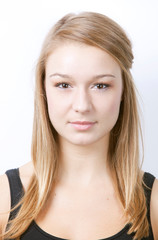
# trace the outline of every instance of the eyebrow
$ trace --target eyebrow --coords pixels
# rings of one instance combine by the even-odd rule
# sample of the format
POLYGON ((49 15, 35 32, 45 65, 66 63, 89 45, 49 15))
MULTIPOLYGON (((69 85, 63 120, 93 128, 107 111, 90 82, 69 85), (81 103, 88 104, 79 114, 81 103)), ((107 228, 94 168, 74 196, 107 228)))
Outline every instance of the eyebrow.
MULTIPOLYGON (((70 75, 58 73, 56 73, 49 75, 50 78, 53 77, 59 76, 59 77, 72 79, 72 76, 70 75)), ((101 74, 94 76, 93 79, 98 79, 106 77, 108 77, 117 78, 112 74, 101 74)))

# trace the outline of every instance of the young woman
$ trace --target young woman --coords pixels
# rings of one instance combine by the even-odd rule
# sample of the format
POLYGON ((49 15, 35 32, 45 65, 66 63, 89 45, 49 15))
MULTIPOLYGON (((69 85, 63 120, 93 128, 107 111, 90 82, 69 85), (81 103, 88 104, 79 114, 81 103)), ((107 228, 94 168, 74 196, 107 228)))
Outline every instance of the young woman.
POLYGON ((96 13, 84 12, 77 15, 69 14, 59 20, 49 33, 45 41, 37 64, 36 75, 34 120, 32 142, 32 162, 20 168, 7 171, 0 181, 0 215, 1 231, 3 235, 2 239, 21 239, 25 240, 36 239, 40 240, 57 239, 87 240, 106 239, 128 239, 158 239, 158 182, 151 174, 142 172, 139 151, 139 137, 141 133, 135 87, 130 72, 132 65, 133 57, 130 41, 120 26, 106 16, 96 13))

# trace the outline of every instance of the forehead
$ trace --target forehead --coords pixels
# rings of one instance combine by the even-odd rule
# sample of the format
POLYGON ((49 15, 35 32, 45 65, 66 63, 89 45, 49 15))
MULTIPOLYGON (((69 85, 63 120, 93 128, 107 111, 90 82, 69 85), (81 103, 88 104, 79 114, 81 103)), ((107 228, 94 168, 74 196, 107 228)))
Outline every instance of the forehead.
POLYGON ((70 42, 66 43, 68 42, 60 44, 57 48, 55 48, 49 56, 46 63, 46 73, 61 72, 67 74, 75 75, 77 74, 92 75, 96 74, 96 70, 98 74, 104 73, 115 74, 121 74, 121 70, 119 65, 114 58, 105 51, 101 50, 101 49, 96 47, 78 43, 70 42))

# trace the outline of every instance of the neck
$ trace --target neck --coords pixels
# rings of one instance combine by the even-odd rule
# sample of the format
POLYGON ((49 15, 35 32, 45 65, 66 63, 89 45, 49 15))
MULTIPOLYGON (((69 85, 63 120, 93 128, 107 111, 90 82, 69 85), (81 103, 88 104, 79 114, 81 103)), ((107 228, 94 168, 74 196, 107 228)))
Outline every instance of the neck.
POLYGON ((99 181, 105 179, 109 175, 109 171, 107 162, 108 142, 108 138, 106 139, 104 138, 97 142, 87 146, 88 145, 84 146, 75 145, 65 140, 64 139, 60 140, 60 158, 59 177, 60 181, 64 182, 65 183, 72 183, 76 185, 77 184, 80 186, 87 186, 99 180, 99 181))

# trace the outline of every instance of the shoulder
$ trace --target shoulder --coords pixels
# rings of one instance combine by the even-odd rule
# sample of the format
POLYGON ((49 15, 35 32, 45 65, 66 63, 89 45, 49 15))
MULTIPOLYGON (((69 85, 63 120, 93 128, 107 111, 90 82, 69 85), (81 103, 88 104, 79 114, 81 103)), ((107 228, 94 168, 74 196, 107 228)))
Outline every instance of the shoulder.
POLYGON ((6 174, 5 174, 1 176, 0 177, 0 197, 1 195, 0 200, 0 230, 5 229, 6 225, 8 221, 9 216, 10 206, 11 205, 10 202, 11 202, 10 197, 10 193, 9 184, 6 174))
MULTIPOLYGON (((11 207, 11 203, 10 188, 8 178, 6 174, 0 176, 0 231, 6 227, 8 220, 10 212, 11 207)), ((33 166, 31 162, 28 163, 19 168, 20 179, 25 192, 27 190, 31 177, 34 171, 33 170, 33 166)))
POLYGON ((158 220, 158 180, 156 179, 155 179, 152 190, 151 197, 150 210, 151 214, 150 212, 151 218, 151 223, 154 235, 154 239, 158 239, 158 230, 157 226, 158 220))

